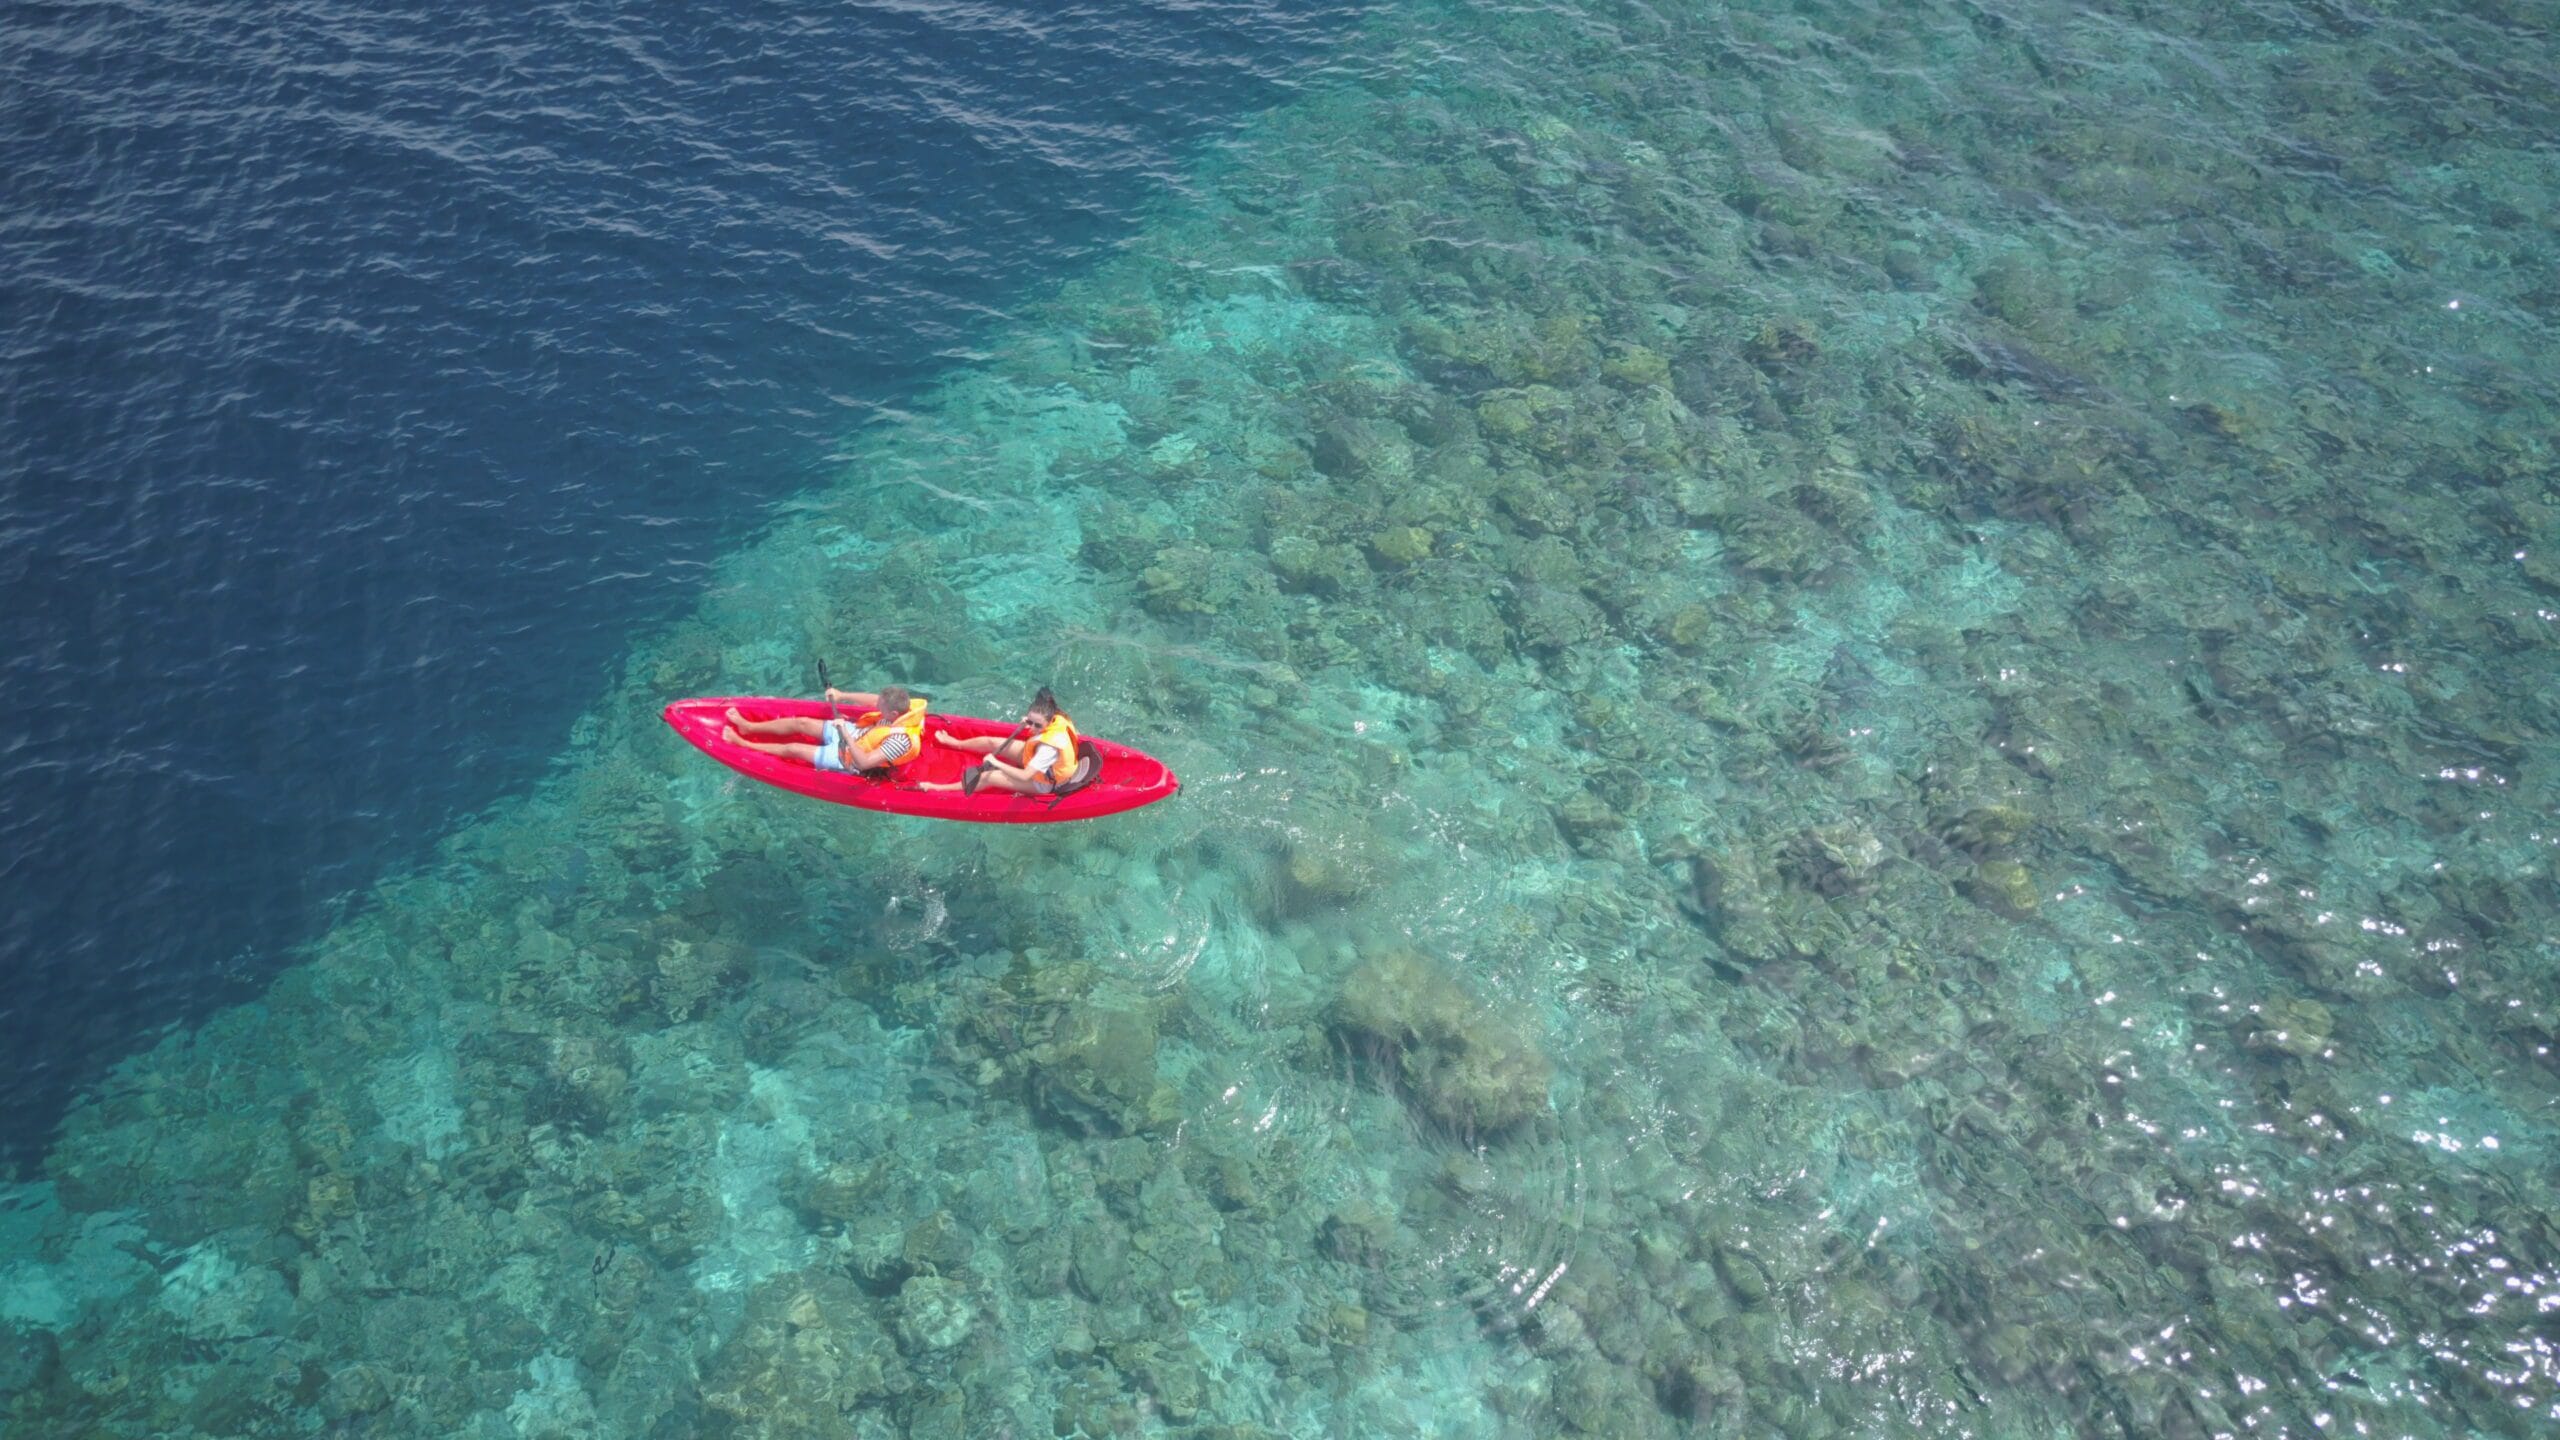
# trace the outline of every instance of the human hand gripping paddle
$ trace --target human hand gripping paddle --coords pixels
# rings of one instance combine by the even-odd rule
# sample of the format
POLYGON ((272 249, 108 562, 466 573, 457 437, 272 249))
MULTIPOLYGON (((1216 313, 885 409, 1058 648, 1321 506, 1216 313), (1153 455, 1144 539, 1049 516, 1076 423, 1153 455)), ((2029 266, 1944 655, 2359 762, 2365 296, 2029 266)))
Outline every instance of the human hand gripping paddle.
MULTIPOLYGON (((829 707, 830 723, 824 732, 829 744, 844 744, 840 710, 835 699, 835 691, 829 678, 826 664, 822 657, 816 657, 817 668, 822 687, 822 693, 829 707)), ((845 759, 850 763, 849 747, 845 759)))
POLYGON ((991 752, 963 769, 961 780, 961 787, 964 794, 974 794, 978 784, 983 777, 988 763, 1007 748, 1031 734, 1034 728, 1032 722, 1025 720, 991 752))
POLYGON ((975 753, 980 758, 961 772, 956 788, 964 795, 974 795, 989 782, 1005 793, 1037 797, 1053 806, 1101 780, 1103 754, 1089 745, 1057 702, 1048 686, 1041 686, 1022 721, 1004 738, 978 737, 956 742, 946 733, 941 739, 975 753))
MULTIPOLYGON (((779 715, 842 720, 842 706, 862 697, 842 693, 817 702, 753 696, 705 697, 672 701, 664 707, 664 718, 680 737, 721 764, 759 782, 833 804, 922 818, 1001 824, 1047 823, 1096 819, 1155 803, 1178 793, 1181 784, 1164 762, 1124 744, 1078 734, 1077 749, 1093 762, 1093 775, 1065 794, 1037 795, 977 786, 971 794, 955 782, 979 745, 994 747, 1030 736, 1037 726, 959 715, 939 718, 964 743, 947 749, 932 745, 900 774, 854 773, 814 765, 790 743, 735 740, 725 717, 740 708, 779 715)), ((820 662, 820 683, 832 692, 831 677, 820 662)))
MULTIPOLYGON (((823 657, 815 657, 824 701, 828 708, 829 720, 822 730, 821 744, 835 750, 844 769, 851 770, 862 740, 866 734, 859 724, 844 722, 839 705, 840 693, 845 699, 859 700, 864 698, 863 692, 839 692, 833 686, 823 657)), ((875 707, 885 705, 884 696, 894 692, 908 695, 909 713, 921 712, 931 698, 890 687, 868 697, 875 707)), ((903 789, 908 783, 895 763, 875 767, 874 779, 903 789)), ((885 725, 892 719, 885 709, 874 709, 873 720, 885 725)))

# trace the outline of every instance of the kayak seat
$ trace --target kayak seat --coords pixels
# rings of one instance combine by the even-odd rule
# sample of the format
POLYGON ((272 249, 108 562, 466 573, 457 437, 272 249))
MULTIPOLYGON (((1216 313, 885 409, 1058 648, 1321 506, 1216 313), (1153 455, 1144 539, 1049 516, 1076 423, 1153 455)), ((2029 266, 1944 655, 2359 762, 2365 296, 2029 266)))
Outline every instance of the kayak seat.
POLYGON ((1048 792, 1049 798, 1062 798, 1090 785, 1100 778, 1102 770, 1102 760, 1100 755, 1089 747, 1086 747, 1075 768, 1068 777, 1048 792))

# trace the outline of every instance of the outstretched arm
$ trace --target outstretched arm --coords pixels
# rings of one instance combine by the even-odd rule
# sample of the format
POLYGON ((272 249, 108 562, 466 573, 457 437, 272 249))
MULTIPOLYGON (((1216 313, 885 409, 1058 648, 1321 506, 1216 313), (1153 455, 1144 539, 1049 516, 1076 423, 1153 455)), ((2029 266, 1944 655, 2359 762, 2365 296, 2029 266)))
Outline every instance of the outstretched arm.
POLYGON ((1024 767, 1007 761, 995 754, 989 754, 979 764, 1016 780, 1028 782, 1045 778, 1024 767))

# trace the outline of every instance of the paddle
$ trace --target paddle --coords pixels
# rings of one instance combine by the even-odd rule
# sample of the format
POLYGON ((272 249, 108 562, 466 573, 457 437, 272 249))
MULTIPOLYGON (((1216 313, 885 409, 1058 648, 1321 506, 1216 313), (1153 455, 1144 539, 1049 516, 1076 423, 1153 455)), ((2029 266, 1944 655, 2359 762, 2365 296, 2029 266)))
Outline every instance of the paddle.
MULTIPOLYGON (((831 724, 826 733, 826 743, 839 744, 839 732, 834 726, 841 723, 840 710, 832 694, 833 688, 824 657, 815 657, 823 694, 827 693, 831 724)), ((842 733, 841 744, 844 751, 844 763, 850 764, 853 752, 853 738, 848 727, 842 733)), ((888 776, 889 783, 903 789, 893 770, 888 776)))
POLYGON ((824 734, 825 744, 837 744, 839 732, 837 728, 841 723, 840 711, 833 697, 833 689, 823 657, 816 657, 817 668, 822 687, 822 692, 826 697, 830 712, 831 722, 824 734))
MULTIPOLYGON (((993 758, 992 753, 980 754, 979 759, 964 767, 961 773, 962 790, 965 795, 974 795, 988 761, 993 758)), ((1030 728, 1027 722, 1015 730, 997 749, 1001 751, 1004 745, 1020 739, 1028 733, 1030 728)))
POLYGON ((979 761, 965 769, 963 775, 964 793, 974 794, 976 779, 988 760, 1005 747, 1030 735, 1035 728, 1034 723, 1026 719, 997 747, 997 751, 981 757, 979 761))

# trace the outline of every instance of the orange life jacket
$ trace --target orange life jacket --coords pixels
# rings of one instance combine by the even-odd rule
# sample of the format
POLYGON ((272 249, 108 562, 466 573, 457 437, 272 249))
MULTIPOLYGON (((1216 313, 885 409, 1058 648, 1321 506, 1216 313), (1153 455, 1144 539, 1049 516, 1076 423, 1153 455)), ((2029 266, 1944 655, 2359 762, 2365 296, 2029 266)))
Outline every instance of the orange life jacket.
POLYGON ((893 720, 884 721, 880 711, 866 712, 856 723, 866 726, 855 742, 855 749, 875 749, 893 731, 904 732, 911 742, 903 756, 883 762, 891 768, 902 767, 918 759, 923 751, 925 718, 928 702, 922 699, 910 699, 906 712, 893 720))
POLYGON ((1054 784, 1061 784, 1072 775, 1078 762, 1077 733, 1071 719, 1062 712, 1054 715, 1038 735, 1026 743, 1023 753, 1026 769, 1039 748, 1044 745, 1052 746, 1058 755, 1044 778, 1054 784))

